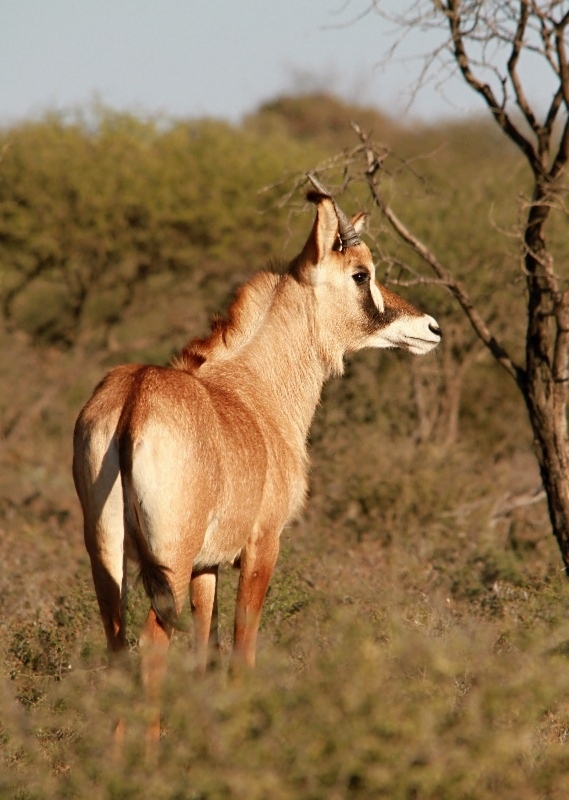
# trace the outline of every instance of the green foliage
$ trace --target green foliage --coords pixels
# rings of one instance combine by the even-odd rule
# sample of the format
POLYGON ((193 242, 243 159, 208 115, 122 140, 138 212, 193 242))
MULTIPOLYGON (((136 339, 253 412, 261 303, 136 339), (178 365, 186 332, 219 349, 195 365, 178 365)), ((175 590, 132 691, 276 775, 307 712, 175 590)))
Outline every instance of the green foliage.
POLYGON ((154 275, 169 275, 177 281, 203 280, 205 270, 216 272, 222 278, 250 272, 255 265, 250 264, 252 252, 262 259, 273 253, 274 234, 284 217, 274 209, 270 216, 261 213, 270 201, 270 193, 260 199, 258 190, 298 161, 298 151, 293 145, 275 150, 264 137, 214 121, 163 124, 97 109, 90 115, 67 120, 54 115, 3 133, 0 146, 6 148, 0 173, 0 260, 3 312, 10 323, 47 342, 70 345, 85 326, 112 326, 154 275))

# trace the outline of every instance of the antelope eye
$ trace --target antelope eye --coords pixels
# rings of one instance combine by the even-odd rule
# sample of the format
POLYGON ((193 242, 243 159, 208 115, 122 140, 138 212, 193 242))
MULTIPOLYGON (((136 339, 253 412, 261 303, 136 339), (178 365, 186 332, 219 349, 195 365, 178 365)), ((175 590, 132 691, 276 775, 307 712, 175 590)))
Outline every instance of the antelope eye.
POLYGON ((370 280, 370 273, 361 271, 354 274, 352 277, 354 281, 357 285, 362 285, 370 280))

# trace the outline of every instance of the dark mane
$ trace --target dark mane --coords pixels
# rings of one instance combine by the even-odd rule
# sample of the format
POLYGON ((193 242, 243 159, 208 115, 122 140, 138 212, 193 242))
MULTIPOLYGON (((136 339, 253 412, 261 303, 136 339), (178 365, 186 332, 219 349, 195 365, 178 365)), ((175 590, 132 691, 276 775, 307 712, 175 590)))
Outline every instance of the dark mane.
POLYGON ((247 344, 254 336, 263 322, 272 303, 277 286, 283 277, 274 271, 264 271, 256 274, 238 289, 234 300, 229 307, 226 317, 216 316, 212 319, 211 332, 208 337, 192 339, 172 361, 171 365, 176 369, 193 372, 206 362, 223 360, 247 344))

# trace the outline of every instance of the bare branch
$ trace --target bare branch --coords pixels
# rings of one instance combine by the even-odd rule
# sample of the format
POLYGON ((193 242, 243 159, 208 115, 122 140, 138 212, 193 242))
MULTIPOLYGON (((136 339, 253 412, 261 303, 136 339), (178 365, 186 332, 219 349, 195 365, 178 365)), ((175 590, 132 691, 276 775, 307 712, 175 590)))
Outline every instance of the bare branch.
POLYGON ((541 485, 533 489, 518 495, 510 494, 506 495, 497 505, 498 506, 491 517, 490 524, 495 525, 499 518, 507 516, 517 509, 526 507, 542 501, 547 498, 545 491, 541 485))
POLYGON ((556 26, 555 24, 555 44, 558 61, 560 80, 560 84, 563 94, 563 98, 567 109, 569 110, 569 67, 566 50, 565 41, 565 34, 567 26, 569 23, 569 11, 556 26))
POLYGON ((549 136, 550 135, 559 110, 563 102, 563 88, 561 84, 555 93, 549 109, 544 126, 549 136))
POLYGON ((445 10, 451 32, 455 58, 463 76, 468 85, 483 97, 490 110, 499 126, 526 156, 534 173, 542 173, 542 165, 533 146, 520 132, 512 122, 505 109, 505 102, 499 104, 492 89, 488 84, 478 79, 472 71, 470 61, 465 48, 461 26, 461 16, 460 12, 461 0, 448 0, 448 5, 445 10))
POLYGON ((564 291, 558 299, 555 305, 555 314, 557 322, 557 329, 554 346, 553 367, 554 391, 557 396, 557 408, 561 410, 563 416, 559 423, 566 430, 566 407, 569 390, 569 291, 564 291))
POLYGON ((569 117, 566 121, 559 145, 557 156, 556 156, 550 171, 550 177, 554 180, 560 175, 569 158, 569 117))
POLYGON ((430 267, 438 278, 454 296, 464 311, 477 335, 490 351, 494 357, 518 383, 522 383, 524 379, 524 370, 513 361, 507 352, 491 333, 461 283, 450 274, 426 245, 410 232, 385 200, 381 192, 377 178, 380 165, 375 155, 373 146, 364 132, 358 125, 352 124, 364 146, 367 164, 366 177, 374 202, 396 232, 430 267))
POLYGON ((528 102, 517 70, 520 53, 522 49, 529 15, 529 11, 527 0, 521 0, 520 5, 520 14, 517 27, 512 44, 512 51, 507 64, 508 71, 514 90, 517 104, 531 128, 532 128, 538 137, 540 137, 541 128, 528 102))
MULTIPOLYGON (((565 34, 569 20, 569 12, 564 16, 560 22, 555 25, 555 42, 559 68, 560 84, 559 91, 561 92, 564 104, 569 113, 569 65, 565 43, 565 34)), ((565 124, 559 145, 558 152, 550 171, 551 178, 554 179, 558 177, 567 162, 569 158, 569 118, 565 124)))
MULTIPOLYGON (((406 287, 410 287, 420 285, 433 285, 442 286, 448 288, 449 286, 448 282, 444 280, 436 278, 432 278, 424 276, 421 276, 410 279, 405 279, 388 277, 384 280, 386 284, 406 287)), ((404 265, 404 269, 408 269, 407 265, 404 265)))

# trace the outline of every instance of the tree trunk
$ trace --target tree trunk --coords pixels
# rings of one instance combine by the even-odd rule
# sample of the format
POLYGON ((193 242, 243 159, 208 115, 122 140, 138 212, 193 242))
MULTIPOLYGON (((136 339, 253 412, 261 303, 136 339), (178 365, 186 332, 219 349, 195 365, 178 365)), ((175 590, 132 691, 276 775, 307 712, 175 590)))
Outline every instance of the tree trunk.
POLYGON ((550 518, 566 572, 569 576, 569 501, 567 441, 563 430, 559 430, 554 405, 551 401, 551 382, 544 379, 538 371, 527 375, 524 397, 528 411, 534 436, 534 448, 547 498, 550 518))
POLYGON ((534 447, 547 497, 550 517, 566 571, 569 576, 569 453, 566 412, 569 371, 568 366, 569 344, 569 293, 560 291, 551 255, 548 251, 544 236, 544 227, 552 204, 547 181, 536 176, 536 188, 525 231, 525 263, 528 291, 528 321, 526 345, 526 368, 519 380, 534 434, 534 447))

